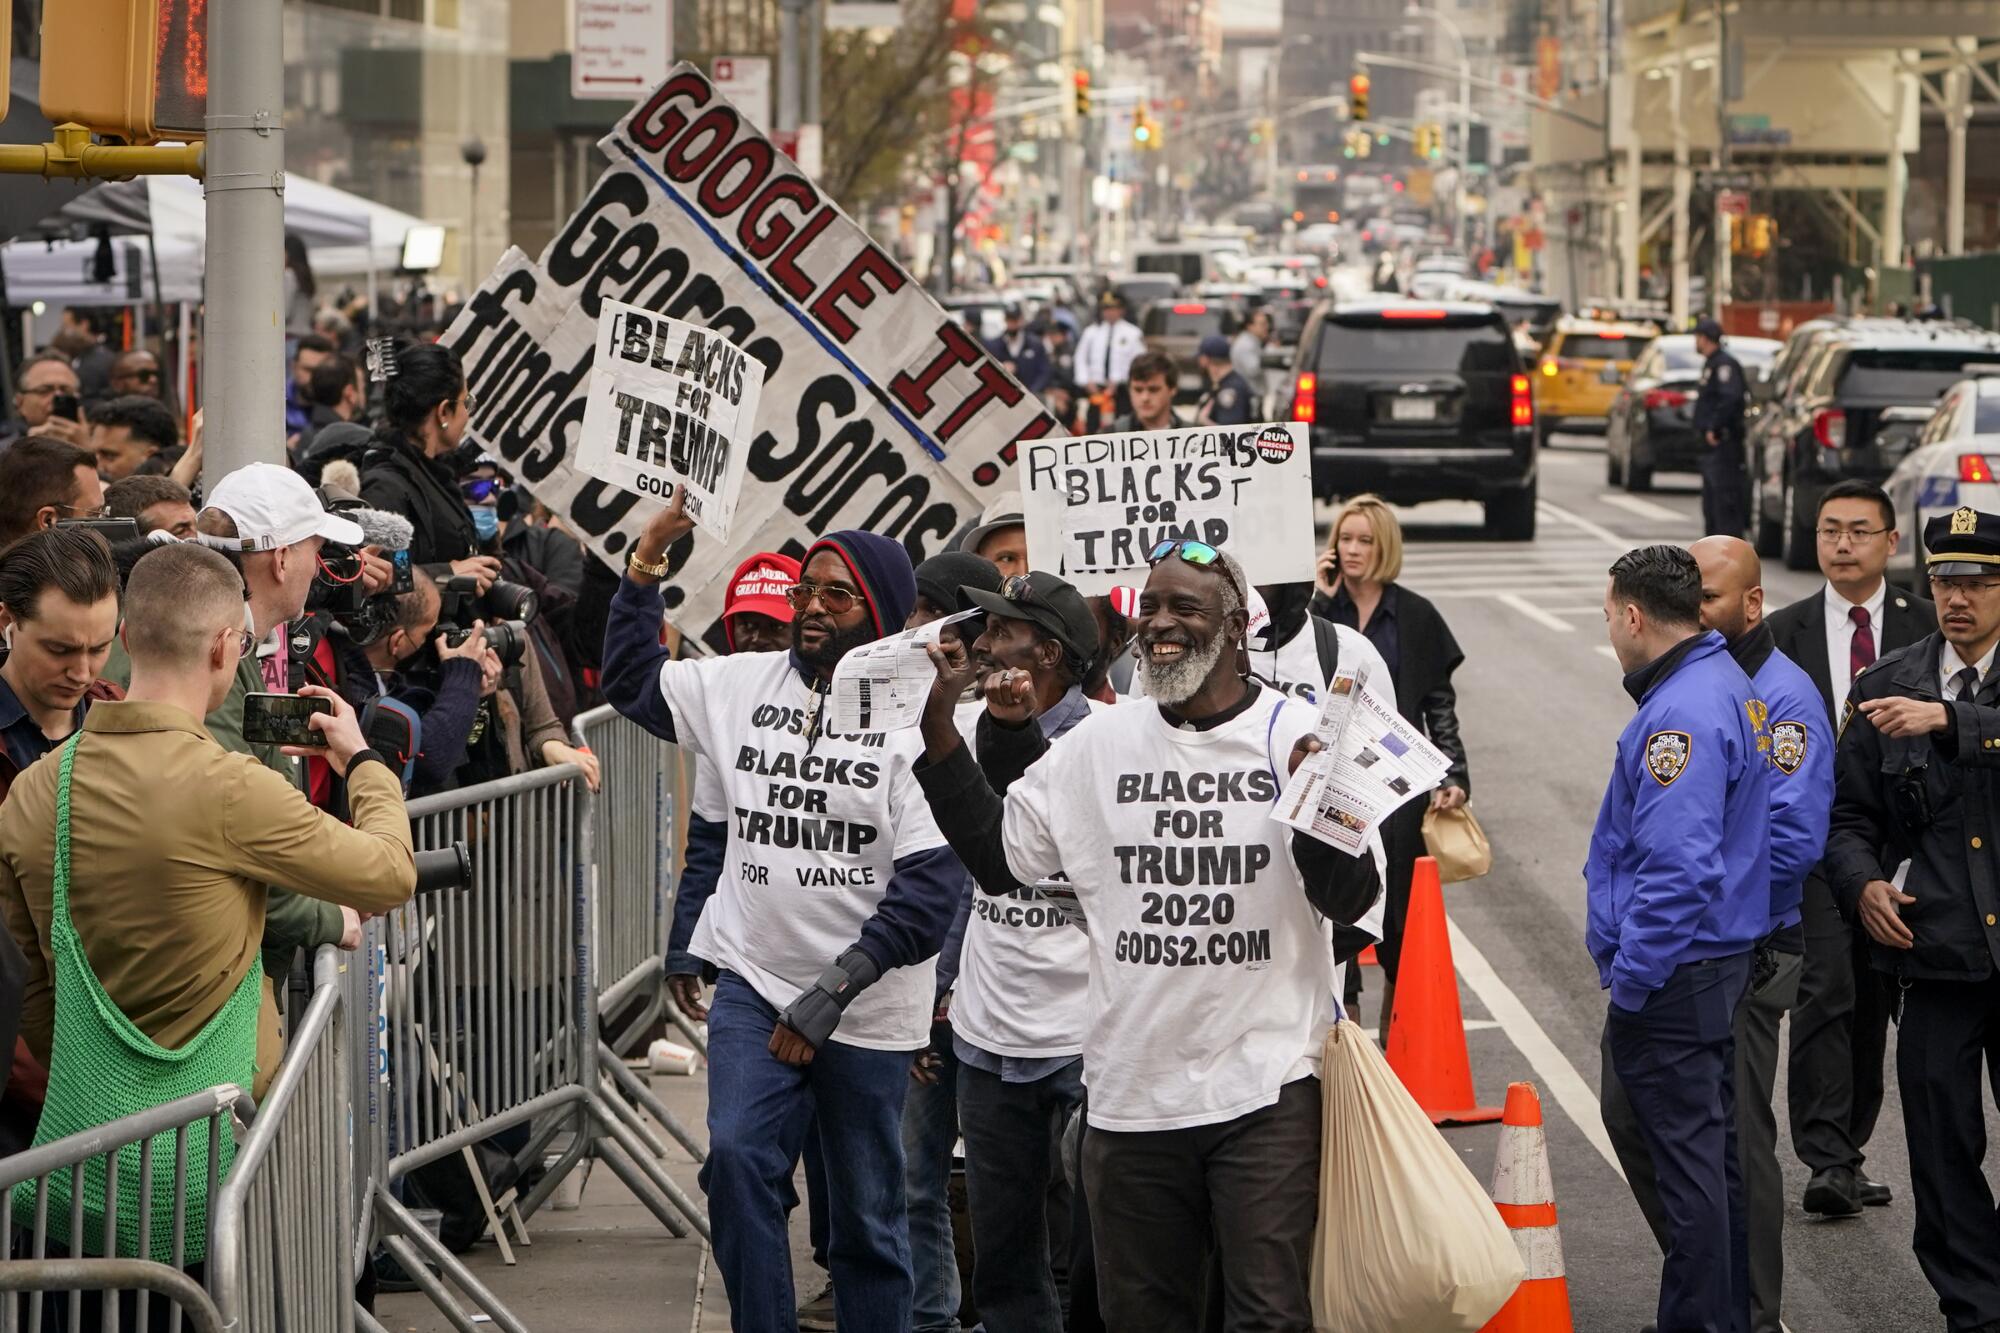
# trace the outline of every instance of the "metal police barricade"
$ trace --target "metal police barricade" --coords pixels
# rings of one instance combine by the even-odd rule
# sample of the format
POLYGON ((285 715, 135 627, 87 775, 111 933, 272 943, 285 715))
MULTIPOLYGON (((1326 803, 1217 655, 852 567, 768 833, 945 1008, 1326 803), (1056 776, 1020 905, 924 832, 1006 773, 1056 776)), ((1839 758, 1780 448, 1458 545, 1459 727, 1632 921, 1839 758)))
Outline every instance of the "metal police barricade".
POLYGON ((233 1141, 232 1112, 250 1107, 249 1094, 234 1085, 221 1085, 0 1160, 0 1198, 8 1201, 13 1260, 0 1264, 0 1333, 40 1333, 46 1303, 59 1302, 71 1330, 132 1328, 219 1333, 223 1321, 199 1281, 186 1270, 210 1256, 203 1216, 214 1216, 225 1141, 233 1141))
POLYGON ((355 1175, 347 1001, 342 954, 326 946, 315 955, 311 999, 289 1033, 283 1061, 241 1145, 213 1209, 208 1284, 230 1333, 353 1333, 355 1283, 353 1201, 348 1182, 355 1175))
MULTIPOLYGON (((379 1121, 371 1127, 357 1102, 357 1133, 373 1158, 356 1172, 370 1177, 370 1216, 356 1227, 356 1249, 365 1249, 372 1233, 456 1328, 472 1333, 475 1325, 443 1284, 446 1279, 506 1333, 527 1333, 523 1325, 400 1200, 398 1184, 411 1172, 512 1130, 524 1130, 528 1145, 511 1153, 516 1163, 533 1162, 565 1126, 572 1131, 568 1145, 547 1172, 512 1205, 493 1199, 476 1160, 468 1164, 504 1258, 512 1258, 501 1223, 512 1220, 519 1240, 527 1239, 520 1218, 533 1214, 588 1152, 598 1155, 674 1236, 686 1236, 690 1222, 706 1237, 708 1221, 601 1092, 594 970, 593 822, 590 796, 576 767, 565 764, 410 802, 409 813, 419 853, 466 843, 472 864, 469 888, 418 895, 378 923, 379 965, 367 961, 368 1011, 382 1014, 379 1121)), ((365 1063, 373 1024, 353 1024, 349 1041, 365 1063)))
POLYGON ((621 1030, 600 1041, 600 1068, 610 1077, 603 1091, 611 1107, 658 1157, 666 1151, 634 1106, 643 1107, 699 1162, 706 1160, 706 1145, 627 1069, 622 1058, 664 1013, 705 1058, 706 1038, 664 995, 665 952, 673 907, 672 841, 679 801, 678 750, 605 705, 577 716, 573 739, 598 757, 602 779, 600 792, 593 798, 593 855, 591 861, 597 907, 596 983, 600 1015, 623 1020, 621 1030))

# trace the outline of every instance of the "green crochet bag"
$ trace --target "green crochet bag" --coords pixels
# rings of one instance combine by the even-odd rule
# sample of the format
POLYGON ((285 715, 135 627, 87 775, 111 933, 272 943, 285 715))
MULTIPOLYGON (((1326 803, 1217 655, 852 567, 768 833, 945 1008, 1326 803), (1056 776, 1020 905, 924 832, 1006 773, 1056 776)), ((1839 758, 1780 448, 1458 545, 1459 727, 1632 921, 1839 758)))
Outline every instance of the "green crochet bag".
MULTIPOLYGON (((82 733, 77 733, 60 752, 50 929, 55 963, 55 1010, 47 1098, 34 1140, 36 1148, 211 1087, 232 1083, 247 1091, 253 1086, 263 970, 256 957, 239 985, 199 1033, 178 1049, 165 1049, 141 1032, 107 995, 91 967, 69 914, 71 776, 82 733)), ((49 1235, 77 1256, 104 1254, 105 1158, 90 1158, 83 1173, 83 1237, 70 1237, 72 1172, 64 1169, 46 1177, 49 1235)), ((205 1122, 188 1128, 183 1265, 206 1259, 210 1135, 205 1122)), ((150 1259, 172 1264, 175 1196, 175 1131, 166 1131, 152 1138, 150 1259)), ((117 1255, 138 1258, 141 1144, 134 1143, 118 1151, 117 1255)), ((15 1186, 12 1207, 18 1225, 33 1226, 35 1181, 15 1186)), ((232 1135, 220 1134, 216 1179, 225 1176, 236 1150, 232 1135)))

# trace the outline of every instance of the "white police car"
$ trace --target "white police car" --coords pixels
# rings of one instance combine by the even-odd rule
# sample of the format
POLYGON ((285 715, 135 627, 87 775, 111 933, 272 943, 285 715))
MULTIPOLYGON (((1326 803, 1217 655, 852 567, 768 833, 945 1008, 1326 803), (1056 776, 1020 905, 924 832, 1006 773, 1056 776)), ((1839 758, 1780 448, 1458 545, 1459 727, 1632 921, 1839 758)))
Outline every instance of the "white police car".
POLYGON ((1883 483, 1895 508, 1898 529, 1903 535, 1897 562, 1908 561, 1907 569, 1891 569, 1890 578, 1921 590, 1925 585, 1924 523, 1964 504, 1989 513, 2000 513, 2000 377, 1984 376, 1957 381, 1940 396, 1934 409, 1885 409, 1882 430, 1891 429, 1891 414, 1925 415, 1911 450, 1883 483))

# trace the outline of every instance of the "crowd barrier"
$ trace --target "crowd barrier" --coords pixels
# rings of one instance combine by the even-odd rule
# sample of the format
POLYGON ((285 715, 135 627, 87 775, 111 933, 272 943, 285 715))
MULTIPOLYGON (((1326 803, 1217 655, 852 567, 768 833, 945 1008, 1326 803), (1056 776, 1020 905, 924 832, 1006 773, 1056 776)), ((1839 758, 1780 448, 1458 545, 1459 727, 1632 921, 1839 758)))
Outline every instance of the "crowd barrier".
POLYGON ((385 1249, 461 1333, 526 1333, 526 1328, 403 1201, 412 1171, 463 1154, 504 1259, 530 1240, 526 1223, 587 1156, 604 1162, 673 1236, 710 1235, 704 1211, 668 1174, 647 1111, 699 1161, 706 1149, 625 1066, 619 1052, 665 1014, 663 952, 671 906, 671 831, 677 792, 673 750, 606 708, 579 717, 577 731, 603 765, 603 793, 593 797, 572 765, 540 770, 410 803, 413 838, 419 851, 467 843, 473 868, 470 887, 421 895, 368 925, 358 951, 320 950, 308 1001, 288 1025, 286 1057, 260 1109, 238 1088, 218 1088, 0 1162, 0 1188, 25 1183, 28 1215, 15 1219, 16 1261, 0 1265, 0 1294, 0 1320, 0 1333, 38 1333, 49 1292, 78 1312, 115 1291, 134 1314, 113 1327, 261 1333, 347 1333, 381 1328, 353 1299, 355 1279, 377 1249, 385 1249), (240 1129, 228 1176, 191 1189, 184 1170, 188 1136, 205 1133, 213 1145, 240 1129), (73 1182, 72 1222, 50 1229, 45 1182, 62 1172, 73 1182), (139 1218, 116 1218, 118 1179, 141 1171, 139 1218), (66 1237, 101 1232, 120 1240, 107 1254, 67 1255, 66 1237), (209 1199, 207 1236, 186 1235, 185 1200, 209 1199), (491 1161, 497 1141, 511 1160, 491 1191, 475 1150, 491 1161), (102 1194, 112 1215, 87 1231, 86 1198, 102 1194), (606 1040, 599 1016, 612 1009, 625 1016, 619 1036, 606 1040))

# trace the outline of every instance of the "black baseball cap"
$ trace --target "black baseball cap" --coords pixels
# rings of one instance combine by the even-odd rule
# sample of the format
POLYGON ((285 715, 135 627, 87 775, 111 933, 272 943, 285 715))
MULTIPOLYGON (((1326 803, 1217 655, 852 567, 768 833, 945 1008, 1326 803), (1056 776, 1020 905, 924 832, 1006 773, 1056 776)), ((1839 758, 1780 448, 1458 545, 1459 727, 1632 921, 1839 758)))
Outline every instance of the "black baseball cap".
POLYGON ((1099 640, 1096 619, 1084 597, 1070 583, 1044 570, 1006 578, 998 594, 969 586, 961 590, 970 603, 988 615, 1029 622, 1060 643, 1078 666, 1090 663, 1096 654, 1099 640))
POLYGON ((1705 337, 1713 341, 1720 342, 1724 339, 1724 330, 1721 324, 1713 318, 1702 318, 1695 326, 1693 332, 1698 336, 1705 337))

